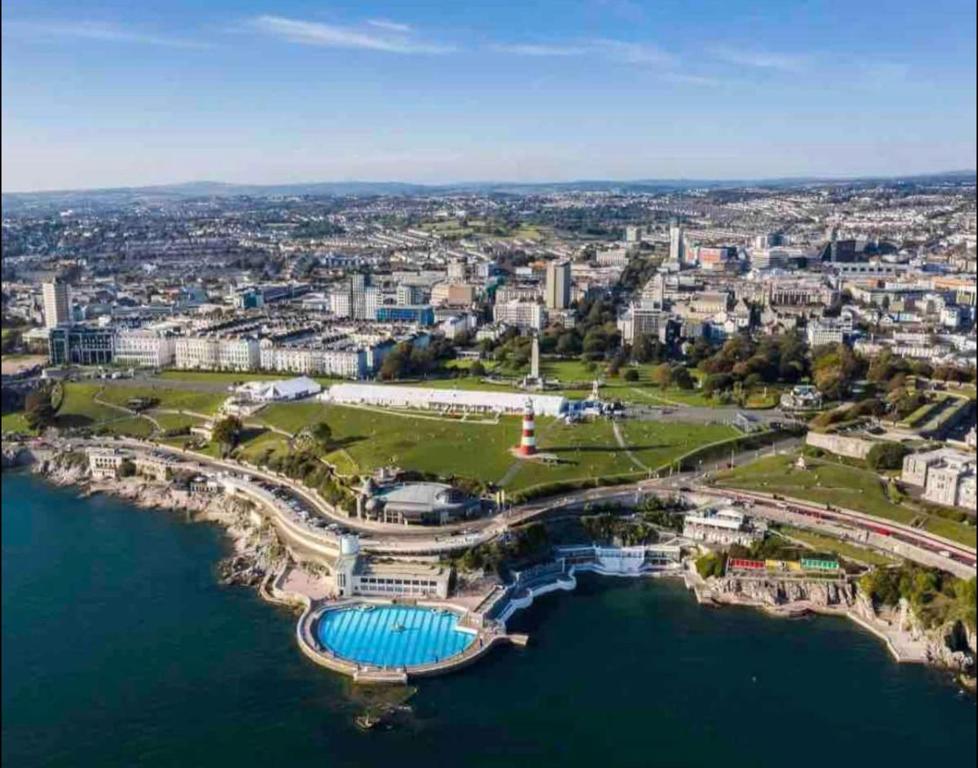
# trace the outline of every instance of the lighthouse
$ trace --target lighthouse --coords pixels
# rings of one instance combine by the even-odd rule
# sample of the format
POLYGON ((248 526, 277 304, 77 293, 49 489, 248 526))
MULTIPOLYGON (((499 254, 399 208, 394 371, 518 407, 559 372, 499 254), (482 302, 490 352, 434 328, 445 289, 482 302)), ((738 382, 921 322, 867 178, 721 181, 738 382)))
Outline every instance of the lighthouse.
POLYGON ((533 404, 532 399, 528 398, 525 406, 522 423, 522 432, 520 444, 517 450, 518 455, 523 456, 531 456, 536 454, 535 423, 533 404))

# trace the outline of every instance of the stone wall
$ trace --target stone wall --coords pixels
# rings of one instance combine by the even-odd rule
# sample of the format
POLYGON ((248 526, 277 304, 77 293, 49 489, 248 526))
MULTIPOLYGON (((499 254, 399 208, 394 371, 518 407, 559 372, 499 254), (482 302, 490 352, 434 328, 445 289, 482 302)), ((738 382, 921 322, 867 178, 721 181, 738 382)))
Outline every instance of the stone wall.
POLYGON ((806 444, 839 455, 862 460, 865 459, 875 442, 864 438, 808 431, 806 438, 806 444))

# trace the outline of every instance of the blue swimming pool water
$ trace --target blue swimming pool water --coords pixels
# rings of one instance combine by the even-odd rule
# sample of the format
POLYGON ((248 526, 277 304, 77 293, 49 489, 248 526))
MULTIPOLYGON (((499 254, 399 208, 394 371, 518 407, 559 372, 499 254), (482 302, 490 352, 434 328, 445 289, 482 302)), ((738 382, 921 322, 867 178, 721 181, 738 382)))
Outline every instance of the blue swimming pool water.
POLYGON ((412 666, 434 662, 459 653, 473 642, 475 635, 457 629, 457 615, 418 607, 390 606, 375 606, 370 611, 355 608, 327 611, 319 621, 316 633, 320 643, 339 657, 355 662, 388 667, 412 666))

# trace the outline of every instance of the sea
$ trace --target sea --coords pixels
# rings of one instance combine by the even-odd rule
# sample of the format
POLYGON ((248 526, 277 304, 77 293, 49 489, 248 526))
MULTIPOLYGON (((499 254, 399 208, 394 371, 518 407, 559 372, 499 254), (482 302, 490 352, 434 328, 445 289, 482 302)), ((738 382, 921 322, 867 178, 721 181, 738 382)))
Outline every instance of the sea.
POLYGON ((584 577, 576 592, 548 595, 510 621, 512 629, 530 634, 528 647, 501 649, 476 665, 453 675, 419 682, 409 701, 412 710, 388 730, 361 731, 355 721, 377 694, 308 662, 295 645, 295 614, 262 601, 249 588, 220 585, 214 569, 229 547, 217 526, 188 523, 181 512, 144 510, 104 495, 81 499, 75 489, 56 488, 20 471, 2 475, 2 761, 12 768, 39 766, 283 766, 417 768, 504 766, 612 768, 618 766, 974 766, 976 761, 976 702, 940 670, 895 663, 877 639, 842 618, 775 619, 748 608, 702 608, 678 581, 584 577))

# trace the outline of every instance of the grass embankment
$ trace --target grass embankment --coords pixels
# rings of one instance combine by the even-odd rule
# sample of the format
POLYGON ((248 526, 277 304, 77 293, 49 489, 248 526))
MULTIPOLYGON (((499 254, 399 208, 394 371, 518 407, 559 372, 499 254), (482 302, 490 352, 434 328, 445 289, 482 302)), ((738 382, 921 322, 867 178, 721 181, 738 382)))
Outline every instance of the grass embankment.
POLYGON ((863 548, 842 540, 809 531, 788 526, 782 526, 777 529, 783 534, 794 540, 801 542, 816 551, 833 553, 842 558, 871 565, 884 566, 896 564, 898 560, 871 549, 863 548))
POLYGON ((889 489, 875 472, 837 463, 806 458, 807 468, 802 470, 795 466, 796 456, 770 456, 733 469, 717 473, 714 479, 716 485, 791 497, 845 508, 908 525, 914 525, 930 532, 972 547, 976 546, 976 532, 974 526, 941 516, 936 510, 930 510, 914 503, 889 489))

